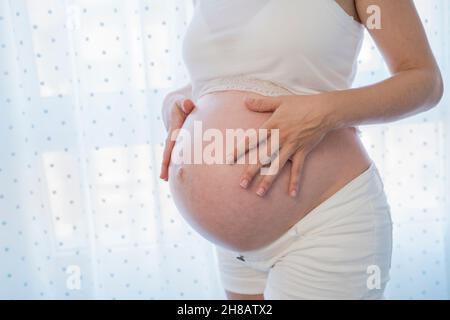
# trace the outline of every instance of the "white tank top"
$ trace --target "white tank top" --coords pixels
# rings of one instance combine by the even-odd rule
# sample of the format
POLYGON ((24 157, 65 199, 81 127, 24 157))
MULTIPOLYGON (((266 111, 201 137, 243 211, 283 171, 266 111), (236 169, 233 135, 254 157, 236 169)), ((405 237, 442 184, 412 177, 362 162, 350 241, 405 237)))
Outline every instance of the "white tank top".
POLYGON ((197 0, 193 17, 187 29, 183 43, 183 57, 191 79, 194 100, 207 93, 226 90, 237 90, 250 91, 269 96, 287 94, 312 94, 327 91, 347 89, 351 86, 356 72, 357 60, 364 34, 363 26, 346 13, 334 0, 197 0))

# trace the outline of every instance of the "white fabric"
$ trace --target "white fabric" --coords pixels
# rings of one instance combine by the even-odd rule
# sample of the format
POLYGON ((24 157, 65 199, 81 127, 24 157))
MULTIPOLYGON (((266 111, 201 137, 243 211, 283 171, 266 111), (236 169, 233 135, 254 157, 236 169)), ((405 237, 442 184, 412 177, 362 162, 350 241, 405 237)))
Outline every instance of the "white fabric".
POLYGON ((181 39, 177 40, 191 14, 190 1, 178 0, 145 1, 135 0, 0 0, 0 299, 171 299, 221 297, 223 293, 218 283, 212 247, 186 224, 175 209, 166 184, 158 179, 165 132, 160 118, 161 102, 168 91, 183 84, 185 71, 181 63, 181 39))
MULTIPOLYGON (((312 93, 350 88, 356 71, 357 58, 364 34, 362 26, 342 10, 334 0, 247 0, 244 7, 241 0, 199 0, 193 18, 185 35, 183 48, 184 58, 192 83, 194 100, 208 92, 239 87, 239 85, 230 87, 228 83, 221 84, 221 79, 239 76, 244 78, 266 80, 288 89, 293 93, 298 94, 312 93)), ((254 91, 261 92, 256 86, 254 91)))
MULTIPOLYGON (((181 57, 181 40, 192 15, 191 0, 0 0, 0 299, 38 298, 79 299, 103 298, 162 299, 223 298, 223 291, 216 279, 216 263, 212 255, 212 247, 198 236, 182 219, 174 206, 166 184, 158 181, 158 172, 165 133, 160 117, 161 101, 166 93, 186 83, 188 79, 181 57), (81 267, 81 288, 68 287, 69 266, 81 267)), ((394 222, 394 247, 390 281, 386 293, 386 298, 405 299, 449 299, 450 260, 449 223, 450 121, 448 91, 446 97, 433 111, 399 122, 362 128, 364 142, 382 175, 394 222)), ((431 44, 449 89, 450 0, 415 0, 431 44)), ((359 59, 355 86, 367 85, 386 78, 388 73, 373 41, 367 34, 359 59)))
POLYGON ((265 299, 381 299, 389 277, 392 248, 392 224, 389 207, 378 172, 373 163, 369 168, 317 207, 273 243, 261 249, 245 252, 234 252, 221 248, 216 248, 223 287, 232 292, 244 294, 264 294, 265 299))

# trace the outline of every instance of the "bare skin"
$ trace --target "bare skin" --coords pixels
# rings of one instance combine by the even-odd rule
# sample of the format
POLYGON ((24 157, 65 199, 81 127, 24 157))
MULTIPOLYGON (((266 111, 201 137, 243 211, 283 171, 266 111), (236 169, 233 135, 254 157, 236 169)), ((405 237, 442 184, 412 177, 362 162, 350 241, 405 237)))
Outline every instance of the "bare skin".
MULTIPOLYGON (((358 16, 354 0, 337 0, 337 1, 346 13, 353 17, 356 21, 360 22, 359 16, 358 16)), ((264 296, 263 293, 254 295, 248 295, 236 293, 228 291, 226 291, 226 295, 229 300, 264 300, 264 296)))
MULTIPOLYGON (((380 49, 391 72, 392 76, 384 81, 364 87, 339 91, 327 92, 304 99, 302 96, 291 96, 257 99, 246 103, 249 109, 256 112, 269 112, 273 114, 261 127, 268 129, 276 128, 280 130, 280 138, 279 160, 282 165, 292 158, 292 165, 289 191, 292 196, 296 196, 303 167, 307 156, 322 140, 327 133, 337 129, 357 125, 384 123, 397 120, 428 110, 438 103, 443 93, 443 85, 440 72, 428 43, 424 30, 414 6, 411 0, 392 1, 386 0, 355 0, 356 7, 361 21, 368 21, 367 6, 377 5, 382 15, 382 26, 378 29, 368 29, 380 49), (306 107, 299 112, 298 105, 314 106, 314 110, 306 107)), ((256 192, 263 197, 271 187, 277 176, 273 175, 262 178, 256 192)), ((243 181, 252 181, 262 164, 248 166, 242 177, 243 181)), ((242 155, 234 151, 234 159, 242 155)))
MULTIPOLYGON (((247 164, 228 165, 224 164, 191 164, 172 161, 169 170, 169 184, 172 197, 180 213, 190 225, 204 237, 217 245, 233 250, 241 251, 258 249, 274 241, 312 210, 369 167, 370 161, 358 136, 353 128, 343 128, 327 135, 320 144, 309 154, 302 177, 302 187, 296 197, 290 197, 287 191, 290 169, 289 164, 283 167, 269 192, 262 199, 256 195, 256 188, 262 176, 255 177, 255 181, 247 186, 247 190, 242 190, 239 186, 240 177, 247 164)), ((257 128, 270 117, 270 113, 259 113, 248 110, 242 100, 245 97, 263 98, 262 95, 239 91, 225 91, 201 96, 196 102, 196 108, 187 118, 183 125, 183 131, 195 135, 195 123, 201 123, 204 130, 211 128, 222 133, 229 129, 244 129, 257 128)), ((184 141, 181 136, 176 143, 177 149, 174 155, 179 155, 178 148, 195 149, 192 139, 184 141)), ((209 143, 203 141, 203 148, 209 143)), ((314 109, 315 105, 307 107, 314 109)), ((307 103, 301 107, 306 108, 307 103)))
POLYGON ((355 0, 335 0, 348 15, 352 17, 357 21, 361 24, 361 20, 357 11, 355 0))
MULTIPOLYGON (((293 160, 289 185, 289 192, 297 190, 304 161, 307 155, 318 145, 326 131, 358 125, 381 123, 397 120, 429 109, 436 105, 442 97, 443 87, 441 75, 427 41, 422 25, 411 0, 336 0, 342 9, 358 21, 367 21, 369 15, 366 10, 369 5, 378 5, 382 13, 382 29, 374 29, 369 31, 380 50, 393 76, 381 82, 361 88, 325 93, 315 101, 309 100, 308 102, 330 106, 322 109, 322 116, 327 124, 326 128, 320 127, 315 134, 304 135, 301 131, 303 119, 296 119, 291 106, 300 104, 300 98, 260 99, 246 105, 250 110, 258 112, 271 112, 272 116, 268 121, 276 122, 281 132, 291 132, 282 143, 291 147, 285 151, 285 157, 293 160), (292 122, 296 122, 296 128, 292 127, 292 122)), ((167 103, 163 112, 167 115, 178 114, 180 118, 188 116, 189 110, 175 112, 174 104, 167 103)), ((243 295, 227 292, 228 299, 262 299, 263 295, 243 295)), ((163 164, 161 178, 167 179, 170 160, 170 152, 166 152, 163 164)), ((274 181, 261 179, 257 182, 267 191, 274 181)), ((257 172, 248 167, 243 175, 250 179, 256 178, 257 172)), ((177 126, 171 123, 170 116, 166 116, 168 128, 172 129, 177 126)), ((185 96, 176 103, 183 103, 183 99, 189 99, 189 96, 185 96)), ((174 147, 168 144, 167 149, 174 147)))

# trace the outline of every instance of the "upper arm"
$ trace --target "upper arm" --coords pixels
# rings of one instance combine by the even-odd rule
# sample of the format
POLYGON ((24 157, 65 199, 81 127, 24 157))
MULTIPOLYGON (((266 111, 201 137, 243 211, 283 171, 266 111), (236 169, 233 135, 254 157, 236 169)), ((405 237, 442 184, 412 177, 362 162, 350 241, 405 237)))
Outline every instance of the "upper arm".
POLYGON ((414 4, 412 0, 355 0, 358 14, 363 22, 367 22, 373 12, 367 12, 367 8, 372 5, 378 6, 381 17, 381 28, 368 30, 381 52, 391 72, 394 73, 414 68, 436 68, 436 63, 428 42, 426 34, 414 4))

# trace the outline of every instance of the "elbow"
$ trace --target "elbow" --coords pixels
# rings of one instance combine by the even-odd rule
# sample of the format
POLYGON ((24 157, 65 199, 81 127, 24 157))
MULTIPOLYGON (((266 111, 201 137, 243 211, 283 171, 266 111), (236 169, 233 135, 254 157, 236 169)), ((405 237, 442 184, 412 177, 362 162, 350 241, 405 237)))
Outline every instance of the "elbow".
POLYGON ((442 98, 444 93, 444 84, 441 73, 438 67, 437 67, 433 69, 435 70, 430 71, 429 80, 429 87, 428 104, 427 102, 428 109, 430 109, 438 105, 442 98))

